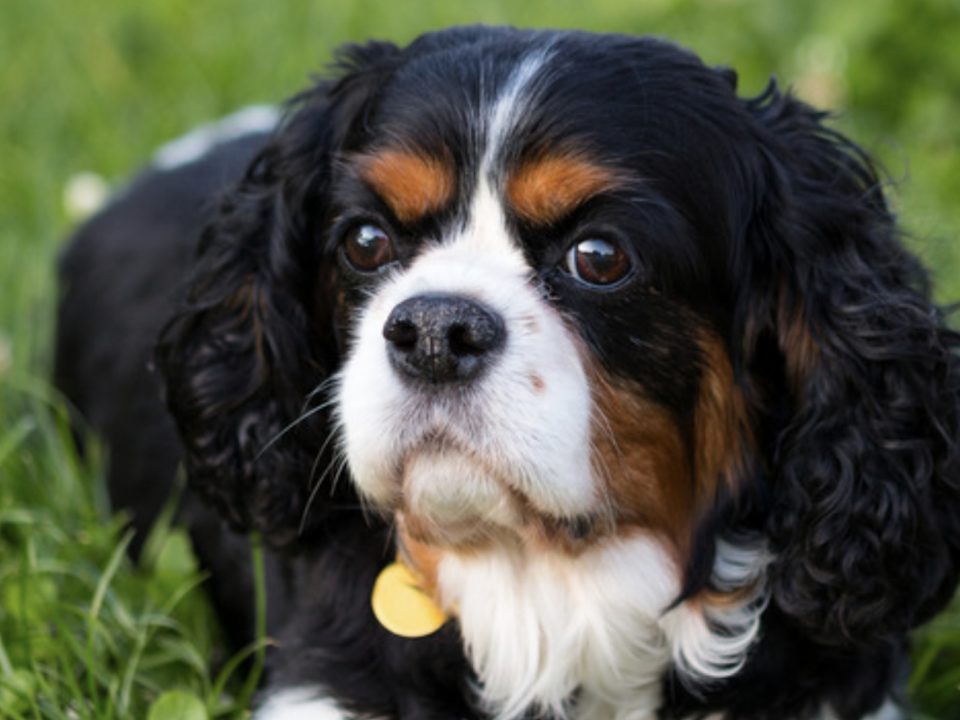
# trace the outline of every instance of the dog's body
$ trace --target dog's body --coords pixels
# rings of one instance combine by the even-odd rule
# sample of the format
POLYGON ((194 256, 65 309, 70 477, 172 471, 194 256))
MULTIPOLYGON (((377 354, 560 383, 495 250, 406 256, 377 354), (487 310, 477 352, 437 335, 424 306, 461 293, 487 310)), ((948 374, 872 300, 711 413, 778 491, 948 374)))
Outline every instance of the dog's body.
POLYGON ((896 717, 909 631, 944 606, 954 591, 960 558, 960 473, 957 448, 960 383, 954 337, 929 299, 923 272, 901 245, 872 166, 854 145, 820 125, 821 116, 772 88, 758 99, 737 100, 734 77, 662 42, 616 36, 471 28, 426 35, 404 50, 380 43, 352 49, 337 80, 302 94, 276 130, 241 134, 181 164, 150 170, 81 231, 64 257, 56 381, 110 445, 110 493, 143 533, 162 504, 180 459, 190 480, 181 510, 227 626, 239 642, 252 628, 245 543, 223 525, 258 530, 275 549, 269 558, 271 634, 277 638, 258 718, 288 718, 831 718, 896 717), (425 638, 398 637, 375 620, 369 598, 379 572, 399 553, 451 619, 425 638), (147 369, 159 335, 157 359, 164 383, 147 369), (172 421, 159 400, 164 384, 172 421))

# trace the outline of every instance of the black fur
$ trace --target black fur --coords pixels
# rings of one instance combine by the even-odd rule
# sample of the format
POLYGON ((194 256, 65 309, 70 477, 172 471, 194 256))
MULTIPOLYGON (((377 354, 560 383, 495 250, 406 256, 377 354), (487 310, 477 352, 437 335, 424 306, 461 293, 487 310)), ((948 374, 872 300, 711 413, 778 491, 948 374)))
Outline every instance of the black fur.
MULTIPOLYGON (((381 520, 363 517, 355 491, 334 457, 322 385, 336 371, 349 344, 349 326, 367 287, 338 261, 334 227, 366 191, 342 169, 342 154, 397 137, 451 152, 461 173, 459 197, 467 197, 477 161, 471 141, 480 77, 495 87, 531 46, 550 43, 554 53, 541 102, 530 110, 516 158, 572 140, 637 172, 631 191, 589 204, 557 227, 535 228, 513 219, 539 281, 578 327, 603 368, 636 381, 683 420, 699 387, 696 328, 707 325, 726 341, 738 383, 749 401, 757 451, 738 495, 720 496, 698 535, 684 587, 688 597, 707 587, 717 533, 763 533, 777 556, 769 575, 772 596, 758 643, 739 676, 694 690, 666 677, 663 718, 679 718, 719 711, 743 719, 808 718, 828 701, 843 720, 860 718, 902 684, 908 632, 944 607, 956 588, 960 563, 960 383, 955 336, 930 298, 925 271, 903 247, 876 169, 857 146, 824 125, 824 116, 772 85, 757 99, 737 100, 735 73, 707 68, 692 55, 661 40, 465 27, 424 36, 405 49, 377 42, 344 50, 333 75, 294 99, 275 134, 234 142, 183 168, 149 172, 78 233, 63 259, 56 380, 109 445, 113 503, 132 510, 138 530, 149 526, 169 489, 178 459, 185 462, 190 487, 182 512, 203 562, 212 570, 214 596, 238 643, 250 636, 250 599, 242 546, 193 495, 215 507, 235 531, 259 531, 271 546, 271 632, 283 641, 271 659, 267 689, 315 682, 358 711, 403 718, 480 717, 468 686, 472 679, 453 624, 427 640, 393 638, 374 622, 366 602, 375 574, 392 556, 389 530, 381 520), (571 233, 597 219, 632 231, 644 281, 602 296, 586 295, 554 268, 571 233), (158 332, 157 358, 182 451, 159 401, 159 385, 147 367, 158 332)), ((392 220, 406 256, 464 211, 458 204, 414 229, 392 220)))

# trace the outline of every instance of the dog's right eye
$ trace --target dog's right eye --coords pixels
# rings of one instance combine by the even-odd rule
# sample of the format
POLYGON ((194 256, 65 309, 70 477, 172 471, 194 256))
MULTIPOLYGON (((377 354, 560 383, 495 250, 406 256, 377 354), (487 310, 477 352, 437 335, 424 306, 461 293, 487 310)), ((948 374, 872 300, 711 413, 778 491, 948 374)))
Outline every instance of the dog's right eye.
POLYGON ((351 266, 359 272, 373 272, 397 259, 392 239, 384 230, 372 224, 362 224, 353 228, 346 234, 343 244, 344 255, 351 266))

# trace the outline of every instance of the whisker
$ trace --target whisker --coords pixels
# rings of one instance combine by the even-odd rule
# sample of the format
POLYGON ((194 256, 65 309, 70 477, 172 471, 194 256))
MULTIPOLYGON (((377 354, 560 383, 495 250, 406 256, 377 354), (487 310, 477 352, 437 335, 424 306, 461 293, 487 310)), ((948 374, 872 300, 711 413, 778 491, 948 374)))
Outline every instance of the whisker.
MULTIPOLYGON (((302 514, 300 524, 298 530, 298 535, 302 535, 304 530, 309 512, 316 497, 324 481, 330 472, 341 458, 335 453, 323 473, 313 486, 302 514)), ((319 460, 322 456, 322 451, 317 454, 317 459, 311 472, 311 481, 319 460)), ((341 472, 345 464, 345 458, 343 458, 339 465, 338 473, 341 472)))
POLYGON ((292 421, 273 436, 258 452, 254 459, 255 463, 268 450, 294 428, 312 416, 326 409, 326 405, 319 405, 302 414, 292 421))
MULTIPOLYGON (((329 432, 326 439, 317 452, 313 463, 311 469, 308 481, 312 490, 315 487, 314 480, 319 463, 324 453, 329 445, 338 434, 336 429, 329 432)), ((333 457, 334 459, 340 456, 340 452, 339 448, 335 450, 333 457)))
POLYGON ((305 399, 305 406, 313 398, 317 395, 322 393, 329 389, 329 386, 337 382, 339 378, 337 374, 332 374, 319 383, 314 389, 309 392, 305 399))
POLYGON ((268 450, 294 428, 314 415, 328 408, 336 402, 336 397, 329 398, 323 402, 306 410, 311 400, 319 394, 326 392, 336 380, 336 376, 331 376, 323 381, 306 396, 300 415, 275 434, 258 452, 254 459, 255 463, 268 450))
POLYGON ((337 486, 341 478, 344 474, 343 471, 347 464, 347 458, 345 450, 342 448, 338 448, 335 452, 335 456, 340 457, 341 459, 341 466, 333 477, 331 490, 331 494, 335 493, 337 489, 337 486))

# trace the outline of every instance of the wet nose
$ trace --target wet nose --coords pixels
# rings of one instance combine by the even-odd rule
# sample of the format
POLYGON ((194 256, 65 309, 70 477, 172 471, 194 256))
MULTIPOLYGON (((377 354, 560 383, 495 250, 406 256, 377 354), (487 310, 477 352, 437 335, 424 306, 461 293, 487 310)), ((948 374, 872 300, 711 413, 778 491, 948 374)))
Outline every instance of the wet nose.
POLYGON ((423 294, 408 299, 400 303, 392 310, 383 327, 389 359, 393 367, 404 377, 433 384, 468 382, 479 375, 503 346, 506 334, 503 320, 500 315, 476 301, 463 296, 451 294, 423 294))

